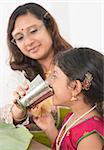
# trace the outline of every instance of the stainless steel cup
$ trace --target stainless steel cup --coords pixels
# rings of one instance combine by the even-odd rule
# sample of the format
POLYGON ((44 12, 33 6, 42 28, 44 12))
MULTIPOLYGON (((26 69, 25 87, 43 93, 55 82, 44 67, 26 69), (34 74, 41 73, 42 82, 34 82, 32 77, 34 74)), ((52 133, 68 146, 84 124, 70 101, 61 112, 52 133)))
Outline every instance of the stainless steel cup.
POLYGON ((37 75, 33 81, 31 82, 30 87, 30 88, 24 97, 23 97, 17 101, 19 105, 20 105, 25 108, 27 107, 31 107, 38 104, 39 103, 49 97, 53 95, 53 91, 51 87, 50 87, 48 82, 47 80, 45 81, 42 79, 40 75, 37 75))

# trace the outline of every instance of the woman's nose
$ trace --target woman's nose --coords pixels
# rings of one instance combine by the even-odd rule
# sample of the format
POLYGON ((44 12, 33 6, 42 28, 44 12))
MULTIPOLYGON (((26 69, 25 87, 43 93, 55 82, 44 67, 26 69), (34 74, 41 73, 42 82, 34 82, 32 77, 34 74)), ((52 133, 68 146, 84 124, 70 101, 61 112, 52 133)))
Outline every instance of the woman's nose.
POLYGON ((29 37, 25 37, 24 42, 24 43, 27 47, 29 44, 29 46, 33 44, 34 40, 33 39, 29 37))

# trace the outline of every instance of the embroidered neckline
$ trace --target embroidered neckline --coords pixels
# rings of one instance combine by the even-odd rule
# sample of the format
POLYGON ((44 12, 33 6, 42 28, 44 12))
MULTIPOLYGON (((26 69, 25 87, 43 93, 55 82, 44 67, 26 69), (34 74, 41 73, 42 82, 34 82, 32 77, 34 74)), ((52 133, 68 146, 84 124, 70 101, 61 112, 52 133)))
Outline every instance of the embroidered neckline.
POLYGON ((95 118, 99 119, 100 121, 101 119, 102 118, 96 115, 95 115, 93 116, 92 116, 83 120, 83 121, 78 123, 78 124, 73 125, 73 127, 71 128, 73 128, 85 122, 86 121, 93 119, 95 120, 95 118))
POLYGON ((94 106, 86 112, 83 114, 78 118, 66 129, 66 127, 71 118, 73 117, 74 113, 70 116, 72 117, 69 117, 69 118, 62 127, 57 137, 56 142, 56 150, 59 150, 63 139, 64 139, 64 137, 68 131, 70 129, 79 121, 85 116, 96 108, 96 105, 94 106))

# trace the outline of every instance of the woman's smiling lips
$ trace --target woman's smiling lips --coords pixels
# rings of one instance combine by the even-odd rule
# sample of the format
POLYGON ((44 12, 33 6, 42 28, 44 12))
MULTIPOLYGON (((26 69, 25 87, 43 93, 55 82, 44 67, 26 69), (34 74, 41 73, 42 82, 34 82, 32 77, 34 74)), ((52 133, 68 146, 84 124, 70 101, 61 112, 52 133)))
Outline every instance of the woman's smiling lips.
POLYGON ((36 53, 39 49, 39 46, 32 48, 28 50, 28 51, 32 53, 36 53))

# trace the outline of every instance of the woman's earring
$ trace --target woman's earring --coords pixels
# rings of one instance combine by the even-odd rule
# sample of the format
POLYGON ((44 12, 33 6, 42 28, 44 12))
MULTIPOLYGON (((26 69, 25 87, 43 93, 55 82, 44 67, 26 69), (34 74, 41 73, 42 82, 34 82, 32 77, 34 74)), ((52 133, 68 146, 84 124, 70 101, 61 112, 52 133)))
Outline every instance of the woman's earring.
POLYGON ((76 98, 74 93, 73 92, 72 97, 70 100, 71 101, 77 101, 77 96, 76 98))

